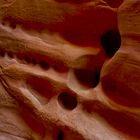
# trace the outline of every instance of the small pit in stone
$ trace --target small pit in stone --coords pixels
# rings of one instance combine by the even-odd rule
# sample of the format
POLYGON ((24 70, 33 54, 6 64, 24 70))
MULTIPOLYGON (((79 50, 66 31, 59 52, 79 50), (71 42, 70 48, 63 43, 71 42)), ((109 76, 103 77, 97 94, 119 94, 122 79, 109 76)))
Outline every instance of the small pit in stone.
POLYGON ((64 138, 64 132, 63 131, 59 131, 57 135, 57 136, 56 140, 63 140, 64 138))
POLYGON ((69 93, 65 92, 61 93, 58 97, 58 101, 60 105, 64 108, 68 110, 72 110, 75 109, 78 103, 76 95, 73 95, 69 93))
POLYGON ((93 71, 93 70, 78 69, 74 71, 75 77, 76 79, 79 83, 80 84, 88 88, 93 88, 97 86, 99 82, 100 78, 100 70, 93 71))
POLYGON ((3 57, 5 56, 5 51, 4 50, 0 50, 0 56, 3 57))
POLYGON ((27 63, 31 63, 31 58, 29 56, 25 56, 24 59, 27 63))
POLYGON ((12 52, 7 52, 7 55, 11 58, 13 58, 14 57, 12 52))
POLYGON ((12 22, 11 21, 10 25, 12 29, 16 29, 16 23, 12 22))
POLYGON ((111 30, 106 32, 101 36, 101 40, 99 41, 101 41, 101 45, 105 51, 105 53, 108 55, 106 56, 112 57, 113 57, 113 56, 120 47, 121 45, 121 37, 119 31, 117 31, 111 30))
POLYGON ((49 69, 49 64, 43 60, 42 59, 39 63, 40 67, 44 69, 49 69))
POLYGON ((1 23, 4 27, 5 26, 5 22, 4 21, 1 23))
POLYGON ((32 60, 32 64, 35 65, 37 64, 37 60, 33 58, 32 60))

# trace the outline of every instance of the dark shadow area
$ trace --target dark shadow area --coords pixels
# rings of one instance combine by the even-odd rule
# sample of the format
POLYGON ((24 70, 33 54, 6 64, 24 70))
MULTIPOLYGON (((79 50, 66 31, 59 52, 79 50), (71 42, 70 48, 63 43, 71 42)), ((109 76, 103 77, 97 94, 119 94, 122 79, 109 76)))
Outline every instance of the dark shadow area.
POLYGON ((42 60, 39 62, 40 67, 42 67, 44 69, 49 69, 49 67, 50 67, 48 63, 42 60))
POLYGON ((36 59, 32 58, 32 62, 31 63, 35 65, 38 63, 36 59))
POLYGON ((27 63, 31 63, 31 59, 27 54, 26 56, 25 54, 24 59, 27 63))
POLYGON ((16 23, 12 22, 11 21, 10 26, 12 29, 16 29, 16 23))
POLYGON ((63 131, 59 131, 57 135, 57 136, 56 140, 63 140, 64 138, 64 132, 63 131))
POLYGON ((112 57, 120 47, 121 45, 121 38, 120 33, 116 31, 111 30, 109 31, 104 33, 101 37, 101 45, 105 51, 107 55, 107 56, 112 57))
POLYGON ((7 55, 11 58, 13 58, 14 57, 12 52, 7 52, 7 55))
POLYGON ((66 109, 70 110, 74 110, 72 109, 76 108, 77 104, 78 104, 76 96, 73 95, 69 93, 65 92, 61 93, 58 97, 58 101, 60 105, 66 109))
POLYGON ((89 70, 79 69, 78 71, 78 69, 74 71, 75 76, 79 83, 87 87, 92 88, 96 87, 98 85, 100 78, 100 70, 95 71, 89 70))
POLYGON ((5 56, 5 51, 4 50, 0 50, 0 56, 3 57, 5 56))

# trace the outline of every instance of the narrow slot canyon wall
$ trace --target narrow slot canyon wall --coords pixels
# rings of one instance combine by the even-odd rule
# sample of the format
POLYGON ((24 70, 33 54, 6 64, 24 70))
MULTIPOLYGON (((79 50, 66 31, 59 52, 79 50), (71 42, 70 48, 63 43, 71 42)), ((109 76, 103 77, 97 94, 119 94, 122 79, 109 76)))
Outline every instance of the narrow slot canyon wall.
POLYGON ((140 0, 59 0, 0 0, 0 140, 140 140, 140 49, 140 0))

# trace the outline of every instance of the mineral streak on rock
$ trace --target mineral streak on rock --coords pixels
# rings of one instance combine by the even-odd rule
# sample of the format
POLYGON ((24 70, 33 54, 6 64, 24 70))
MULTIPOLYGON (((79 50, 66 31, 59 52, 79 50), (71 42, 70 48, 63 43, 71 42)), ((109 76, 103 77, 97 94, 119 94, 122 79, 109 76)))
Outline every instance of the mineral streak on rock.
POLYGON ((0 0, 0 140, 139 140, 140 138, 140 81, 140 51, 139 47, 140 43, 140 1, 136 0, 76 0, 31 0, 0 0))

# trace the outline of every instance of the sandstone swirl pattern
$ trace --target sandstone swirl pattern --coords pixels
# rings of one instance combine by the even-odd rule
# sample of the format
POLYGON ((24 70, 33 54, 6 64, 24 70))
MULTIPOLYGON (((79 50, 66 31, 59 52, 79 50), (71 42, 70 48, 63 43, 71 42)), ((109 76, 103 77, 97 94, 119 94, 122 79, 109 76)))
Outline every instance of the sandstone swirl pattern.
POLYGON ((76 1, 72 0, 17 0, 0 0, 0 140, 140 140, 140 57, 140 0, 135 0, 80 0, 76 1))

